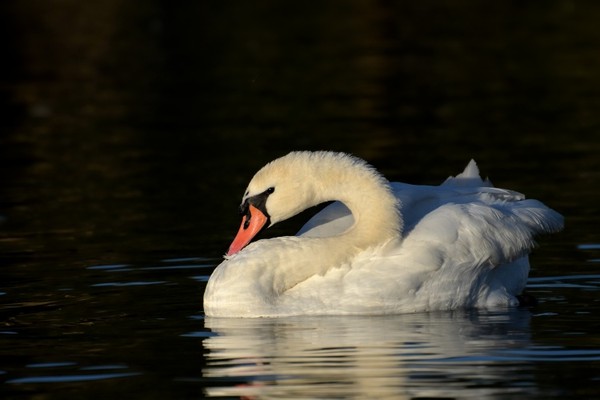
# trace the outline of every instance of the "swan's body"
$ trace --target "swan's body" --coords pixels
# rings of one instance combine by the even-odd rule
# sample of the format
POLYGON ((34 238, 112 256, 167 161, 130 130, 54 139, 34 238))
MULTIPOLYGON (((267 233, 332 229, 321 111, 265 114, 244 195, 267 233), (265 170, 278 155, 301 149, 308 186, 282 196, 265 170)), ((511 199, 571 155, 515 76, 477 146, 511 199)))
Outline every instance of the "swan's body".
POLYGON ((384 314, 473 307, 517 306, 517 297, 525 286, 529 270, 528 255, 534 244, 533 235, 561 230, 563 221, 561 215, 535 200, 526 200, 520 193, 492 187, 488 181, 482 181, 475 163, 471 161, 463 173, 439 186, 419 186, 400 183, 390 183, 364 161, 342 153, 320 152, 293 152, 268 164, 257 173, 250 183, 243 200, 244 221, 226 259, 215 270, 209 280, 204 297, 205 313, 210 316, 239 317, 283 316, 305 314, 384 314), (331 200, 336 201, 311 219, 296 236, 261 240, 244 247, 265 223, 284 220, 309 207, 331 200))

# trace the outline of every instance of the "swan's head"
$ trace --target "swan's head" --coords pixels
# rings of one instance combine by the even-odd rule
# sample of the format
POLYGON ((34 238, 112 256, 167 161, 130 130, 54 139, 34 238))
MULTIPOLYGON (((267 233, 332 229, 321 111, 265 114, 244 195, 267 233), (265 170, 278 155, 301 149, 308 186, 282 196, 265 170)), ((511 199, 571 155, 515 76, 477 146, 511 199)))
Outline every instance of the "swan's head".
POLYGON ((310 171, 315 168, 314 161, 314 153, 302 152, 294 152, 271 162, 258 171, 250 182, 242 199, 240 210, 242 217, 242 222, 239 230, 227 253, 228 256, 235 254, 248 244, 261 230, 276 223, 292 217, 302 211, 325 200, 317 198, 314 181, 310 175, 310 171))

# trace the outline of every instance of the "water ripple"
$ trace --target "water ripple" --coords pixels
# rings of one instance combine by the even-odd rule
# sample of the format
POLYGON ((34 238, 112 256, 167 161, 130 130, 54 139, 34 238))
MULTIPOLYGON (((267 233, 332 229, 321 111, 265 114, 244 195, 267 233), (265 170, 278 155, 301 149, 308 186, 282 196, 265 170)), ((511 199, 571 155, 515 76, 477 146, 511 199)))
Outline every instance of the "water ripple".
POLYGON ((580 250, 599 250, 600 248, 600 243, 590 243, 586 244, 581 244, 577 245, 577 248, 580 250))
POLYGON ((539 277, 529 278, 529 281, 527 285, 528 288, 568 288, 591 289, 600 289, 600 275, 594 274, 587 274, 585 275, 552 276, 548 277, 539 277))
POLYGON ((514 349, 509 349, 501 352, 502 356, 495 359, 501 361, 539 361, 556 362, 579 361, 600 361, 600 350, 592 349, 576 349, 554 348, 542 348, 530 347, 532 348, 514 349))
POLYGON ((66 383, 90 381, 103 380, 128 377, 142 375, 139 373, 133 372, 129 373, 91 374, 73 375, 45 376, 37 376, 18 378, 6 381, 6 383, 17 384, 46 383, 66 383))
POLYGON ((45 363, 39 363, 29 364, 25 366, 28 368, 51 368, 62 367, 73 366, 77 364, 73 362, 47 362, 45 363))
POLYGON ((93 287, 118 287, 139 286, 143 286, 158 285, 168 283, 165 281, 134 281, 132 282, 113 282, 99 283, 91 285, 93 287))

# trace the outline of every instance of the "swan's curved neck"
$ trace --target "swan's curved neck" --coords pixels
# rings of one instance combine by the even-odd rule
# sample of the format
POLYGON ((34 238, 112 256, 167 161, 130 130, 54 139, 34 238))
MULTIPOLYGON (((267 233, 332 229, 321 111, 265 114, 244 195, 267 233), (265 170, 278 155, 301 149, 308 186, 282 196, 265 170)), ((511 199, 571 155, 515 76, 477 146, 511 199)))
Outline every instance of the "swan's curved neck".
POLYGON ((402 231, 402 220, 399 213, 399 204, 391 189, 389 182, 374 169, 366 165, 357 164, 350 167, 342 165, 329 171, 325 180, 316 179, 314 184, 319 186, 316 192, 321 194, 321 199, 317 199, 318 203, 334 200, 342 202, 352 213, 355 222, 353 226, 341 236, 346 237, 352 241, 354 246, 363 249, 380 244, 397 235, 402 231))
POLYGON ((343 233, 332 237, 306 238, 297 238, 299 246, 286 246, 284 251, 286 260, 300 260, 301 266, 288 262, 278 264, 278 269, 286 269, 284 273, 277 274, 276 291, 284 291, 313 275, 324 274, 328 269, 338 267, 349 261, 359 252, 382 245, 399 236, 402 229, 402 220, 399 213, 399 204, 392 192, 388 181, 372 168, 362 164, 354 165, 334 165, 328 170, 324 178, 319 178, 319 171, 314 171, 313 187, 307 190, 313 193, 311 206, 332 200, 342 202, 353 214, 354 224, 343 233))

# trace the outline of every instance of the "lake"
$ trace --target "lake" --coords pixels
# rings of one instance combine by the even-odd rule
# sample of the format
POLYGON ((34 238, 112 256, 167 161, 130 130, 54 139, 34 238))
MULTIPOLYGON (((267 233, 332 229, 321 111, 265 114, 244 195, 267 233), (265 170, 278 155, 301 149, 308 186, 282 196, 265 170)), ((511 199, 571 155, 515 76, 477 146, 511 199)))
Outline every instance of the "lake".
MULTIPOLYGON (((186 398, 491 399, 590 399, 600 397, 600 30, 600 3, 560 1, 543 4, 456 2, 380 2, 331 0, 314 5, 265 1, 142 3, 109 0, 92 4, 66 0, 57 5, 42 1, 24 0, 0 4, 0 29, 4 43, 0 75, 0 395, 4 399, 186 398), (536 307, 499 311, 467 310, 370 317, 301 317, 270 319, 212 319, 203 315, 202 295, 209 275, 222 258, 239 225, 238 205, 250 177, 265 163, 294 149, 348 151, 369 161, 392 181, 434 185, 460 172, 472 157, 494 184, 540 200, 565 215, 565 231, 538 238, 527 290, 539 300, 536 307)), ((293 234, 310 215, 303 214, 268 230, 263 237, 293 234)))

